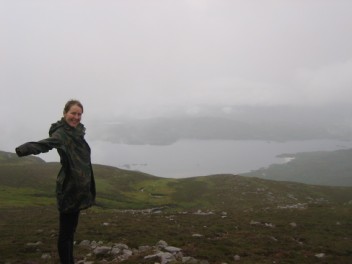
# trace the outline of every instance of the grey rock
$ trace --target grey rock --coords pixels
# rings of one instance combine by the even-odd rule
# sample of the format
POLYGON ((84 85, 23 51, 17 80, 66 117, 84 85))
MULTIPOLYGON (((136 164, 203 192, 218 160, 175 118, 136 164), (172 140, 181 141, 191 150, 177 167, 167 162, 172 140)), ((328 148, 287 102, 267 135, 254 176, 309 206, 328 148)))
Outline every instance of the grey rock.
POLYGON ((161 240, 155 245, 160 248, 164 248, 168 246, 167 242, 166 242, 162 240, 161 240))
POLYGON ((106 255, 110 253, 111 251, 111 247, 105 246, 100 246, 96 247, 93 251, 93 253, 96 255, 106 255))
POLYGON ((89 240, 82 240, 79 244, 79 246, 86 247, 90 246, 91 244, 89 240))
POLYGON ((165 250, 171 253, 175 253, 180 251, 183 249, 171 246, 168 246, 164 248, 165 250))

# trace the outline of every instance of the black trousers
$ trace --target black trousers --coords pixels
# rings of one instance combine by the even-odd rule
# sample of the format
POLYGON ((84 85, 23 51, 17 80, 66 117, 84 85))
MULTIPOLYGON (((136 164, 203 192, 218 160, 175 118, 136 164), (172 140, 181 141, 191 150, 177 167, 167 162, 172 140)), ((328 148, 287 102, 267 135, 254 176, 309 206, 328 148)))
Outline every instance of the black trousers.
POLYGON ((58 240, 58 251, 60 259, 60 263, 63 264, 74 264, 73 252, 74 234, 76 230, 78 223, 79 215, 79 211, 77 212, 65 214, 64 213, 60 213, 59 231, 58 240))

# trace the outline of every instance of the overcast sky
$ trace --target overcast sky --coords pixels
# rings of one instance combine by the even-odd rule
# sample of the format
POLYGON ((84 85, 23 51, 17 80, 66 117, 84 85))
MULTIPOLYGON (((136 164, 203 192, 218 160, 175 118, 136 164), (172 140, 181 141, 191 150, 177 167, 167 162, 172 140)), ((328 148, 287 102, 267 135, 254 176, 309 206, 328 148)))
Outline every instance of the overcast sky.
POLYGON ((322 104, 350 102, 352 95, 352 1, 348 0, 154 0, 30 0, 0 0, 0 90, 1 130, 0 149, 12 148, 13 143, 33 137, 25 132, 41 131, 37 139, 46 136, 49 125, 60 118, 64 103, 71 98, 80 99, 85 107, 84 117, 88 122, 92 118, 122 116, 143 117, 166 113, 172 109, 179 109, 186 112, 204 104, 229 106, 233 105, 322 104))

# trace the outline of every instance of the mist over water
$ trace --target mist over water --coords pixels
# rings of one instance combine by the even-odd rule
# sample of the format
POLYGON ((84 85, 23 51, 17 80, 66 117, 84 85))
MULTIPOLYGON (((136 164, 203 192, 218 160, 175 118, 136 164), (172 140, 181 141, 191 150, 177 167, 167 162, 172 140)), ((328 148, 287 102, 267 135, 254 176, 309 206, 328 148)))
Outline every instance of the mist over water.
MULTIPOLYGON (((18 1, 3 1, 0 10, 0 30, 2 38, 0 53, 1 125, 0 150, 13 152, 18 145, 30 141, 37 141, 47 137, 49 126, 61 118, 64 104, 71 98, 80 100, 84 106, 84 123, 87 128, 87 139, 92 149, 92 162, 146 172, 158 176, 179 178, 217 173, 242 173, 281 161, 276 155, 291 152, 340 149, 339 145, 352 145, 346 142, 320 140, 294 141, 288 140, 319 139, 352 140, 352 107, 350 101, 352 94, 352 37, 350 33, 352 1, 254 1, 167 1, 18 1), (286 143, 268 142, 264 140, 276 140, 286 143), (185 138, 203 140, 180 140, 185 138), (130 145, 148 143, 152 145, 130 145)), ((39 155, 46 161, 59 161, 56 150, 39 155)))
MULTIPOLYGON (((222 173, 239 174, 264 167, 266 167, 274 163, 282 163, 286 160, 276 156, 285 153, 291 153, 317 151, 331 151, 341 149, 352 148, 352 141, 324 140, 289 141, 285 142, 263 141, 249 140, 245 141, 225 140, 182 140, 173 144, 160 146, 152 145, 138 145, 114 144, 104 141, 93 141, 89 143, 92 149, 92 162, 96 164, 108 165, 124 169, 137 170, 157 176, 169 178, 181 178, 222 173)), ((58 157, 56 151, 52 151, 47 154, 41 154, 40 157, 47 161, 58 161, 58 157)))

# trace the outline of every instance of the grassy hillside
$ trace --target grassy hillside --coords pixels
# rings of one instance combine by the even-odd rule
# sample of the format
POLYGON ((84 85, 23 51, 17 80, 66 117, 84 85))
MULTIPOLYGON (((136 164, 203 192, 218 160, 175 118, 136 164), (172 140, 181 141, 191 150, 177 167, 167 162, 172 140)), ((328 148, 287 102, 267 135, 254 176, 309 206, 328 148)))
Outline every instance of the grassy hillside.
POLYGON ((46 162, 40 158, 33 156, 29 156, 20 158, 19 159, 15 153, 0 151, 0 166, 3 165, 18 165, 23 164, 21 165, 28 164, 42 164, 46 162))
MULTIPOLYGON (((344 188, 321 186, 314 186, 289 182, 281 182, 234 175, 217 175, 180 179, 171 179, 157 177, 140 172, 124 170, 113 167, 101 165, 93 165, 96 179, 97 191, 97 206, 106 209, 139 209, 157 207, 180 208, 184 209, 192 208, 225 210, 232 207, 241 208, 258 208, 275 205, 279 206, 291 203, 305 203, 320 199, 326 200, 333 203, 340 203, 352 200, 352 188, 344 188)), ((55 190, 56 176, 60 167, 60 163, 45 163, 41 164, 0 165, 0 206, 6 207, 36 205, 55 205, 55 190)))
MULTIPOLYGON (((144 245, 154 245, 161 239, 174 246, 182 248, 183 254, 210 263, 234 263, 234 255, 240 256, 240 263, 352 263, 351 245, 352 241, 352 187, 331 187, 270 180, 234 175, 215 175, 182 179, 174 179, 160 178, 140 172, 123 170, 103 165, 93 165, 97 186, 97 206, 82 212, 76 237, 77 245, 81 240, 100 241, 108 246, 117 243, 127 243, 132 249, 144 245), (318 258, 316 254, 323 254, 324 258, 318 258), (141 210, 155 208, 159 210, 141 210)), ((57 212, 55 206, 55 181, 60 165, 56 163, 22 163, 18 162, 0 162, 0 232, 2 236, 0 243, 0 263, 57 263, 56 243, 57 229, 57 212), (50 254, 51 259, 47 260, 40 258, 45 253, 50 254), (40 242, 33 251, 30 245, 40 242)), ((85 259, 94 263, 119 263, 111 256, 99 257, 91 254, 87 249, 75 246, 76 259, 85 259)), ((155 263, 155 260, 146 260, 143 255, 136 254, 123 263, 155 263)))
POLYGON ((291 181, 312 184, 316 184, 332 186, 352 186, 352 179, 351 175, 352 169, 352 149, 343 149, 345 150, 329 151, 309 152, 293 154, 284 154, 280 157, 292 159, 292 160, 284 164, 273 164, 267 168, 263 168, 243 175, 281 181, 291 181))

